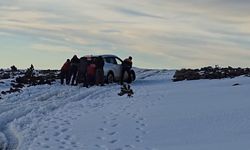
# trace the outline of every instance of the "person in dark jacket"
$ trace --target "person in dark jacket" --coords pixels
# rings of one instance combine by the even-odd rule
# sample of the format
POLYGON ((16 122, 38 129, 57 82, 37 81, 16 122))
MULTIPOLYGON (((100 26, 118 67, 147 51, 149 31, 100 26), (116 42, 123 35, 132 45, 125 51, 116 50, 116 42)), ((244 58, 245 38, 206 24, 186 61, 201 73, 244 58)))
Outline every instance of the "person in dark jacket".
POLYGON ((102 57, 100 56, 96 58, 96 63, 95 61, 96 67, 96 85, 99 85, 104 86, 104 70, 103 69, 104 65, 104 61, 102 57))
POLYGON ((82 83, 83 83, 83 86, 86 87, 87 87, 87 77, 86 79, 87 74, 87 70, 88 64, 87 59, 86 57, 82 57, 81 59, 80 57, 80 62, 78 68, 77 83, 77 84, 82 83))
POLYGON ((120 82, 122 86, 124 78, 125 71, 126 73, 127 71, 128 77, 128 83, 131 83, 132 82, 131 75, 132 62, 132 58, 130 55, 128 59, 127 57, 122 63, 122 70, 120 82))
POLYGON ((78 66, 80 62, 79 58, 78 58, 75 54, 71 60, 71 67, 70 72, 72 73, 70 73, 72 78, 73 75, 73 77, 71 81, 71 85, 76 85, 78 84, 74 82, 76 82, 76 78, 78 70, 78 66))
POLYGON ((60 77, 61 81, 61 84, 64 84, 64 79, 66 79, 66 84, 68 85, 70 81, 70 66, 71 64, 69 59, 67 59, 67 60, 64 64, 61 69, 60 77))
POLYGON ((95 59, 91 58, 92 59, 88 61, 87 74, 87 84, 90 85, 94 85, 95 83, 96 68, 95 59))

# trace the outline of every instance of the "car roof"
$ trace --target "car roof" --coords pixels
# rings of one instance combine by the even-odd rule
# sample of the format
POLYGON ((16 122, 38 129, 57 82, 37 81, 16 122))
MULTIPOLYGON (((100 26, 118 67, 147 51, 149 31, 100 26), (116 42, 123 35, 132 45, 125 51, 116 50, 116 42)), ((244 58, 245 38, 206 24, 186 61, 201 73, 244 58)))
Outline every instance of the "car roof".
POLYGON ((96 57, 100 56, 105 57, 118 57, 115 55, 109 54, 106 54, 102 55, 86 55, 82 57, 96 57))

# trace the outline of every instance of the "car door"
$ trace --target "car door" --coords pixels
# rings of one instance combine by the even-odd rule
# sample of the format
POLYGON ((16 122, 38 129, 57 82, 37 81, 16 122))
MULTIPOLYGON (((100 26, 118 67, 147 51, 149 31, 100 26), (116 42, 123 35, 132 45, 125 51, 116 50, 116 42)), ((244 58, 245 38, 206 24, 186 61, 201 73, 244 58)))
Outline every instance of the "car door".
POLYGON ((122 61, 119 57, 115 57, 115 58, 117 65, 117 77, 120 81, 122 70, 122 61))
POLYGON ((116 58, 114 57, 105 57, 104 60, 105 62, 104 69, 105 67, 104 72, 105 76, 107 76, 107 75, 111 70, 114 74, 115 81, 116 79, 117 81, 120 77, 121 67, 121 65, 117 64, 116 58))

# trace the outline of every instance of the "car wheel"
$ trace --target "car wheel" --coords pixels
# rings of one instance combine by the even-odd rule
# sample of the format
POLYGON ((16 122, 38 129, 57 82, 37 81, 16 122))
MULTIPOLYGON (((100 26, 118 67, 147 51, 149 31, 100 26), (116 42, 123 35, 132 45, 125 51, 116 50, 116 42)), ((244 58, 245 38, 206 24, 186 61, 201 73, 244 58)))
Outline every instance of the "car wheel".
POLYGON ((131 73, 131 77, 132 81, 135 81, 136 77, 135 73, 132 69, 131 73))
POLYGON ((110 72, 109 74, 108 72, 107 79, 107 83, 109 84, 110 83, 114 83, 114 76, 112 72, 110 72))

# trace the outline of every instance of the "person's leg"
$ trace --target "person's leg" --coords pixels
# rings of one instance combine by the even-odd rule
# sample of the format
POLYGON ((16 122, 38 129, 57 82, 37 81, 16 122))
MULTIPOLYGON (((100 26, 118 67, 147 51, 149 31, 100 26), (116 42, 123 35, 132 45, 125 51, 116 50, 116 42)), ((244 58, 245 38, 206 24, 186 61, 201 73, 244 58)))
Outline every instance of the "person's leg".
POLYGON ((66 84, 69 85, 70 81, 70 71, 67 71, 66 74, 66 84))
POLYGON ((83 83, 83 75, 82 71, 78 71, 78 73, 76 81, 77 84, 82 83, 83 83))
POLYGON ((73 72, 73 76, 71 84, 74 85, 75 83, 77 73, 77 69, 74 65, 73 72))
POLYGON ((90 75, 87 74, 86 77, 86 87, 88 88, 90 84, 90 75))
POLYGON ((87 84, 87 78, 86 73, 83 73, 83 86, 85 87, 89 86, 87 84))
POLYGON ((104 72, 102 68, 100 71, 100 82, 101 86, 104 86, 104 72))
POLYGON ((132 81, 131 74, 131 70, 129 69, 127 69, 128 79, 128 83, 131 83, 132 81))
POLYGON ((63 86, 64 80, 64 72, 62 70, 60 74, 61 83, 63 86))
POLYGON ((125 70, 123 67, 122 69, 120 82, 121 86, 123 83, 123 81, 125 70))
POLYGON ((100 84, 100 72, 98 68, 96 71, 96 76, 95 74, 96 79, 95 84, 98 85, 100 84))

